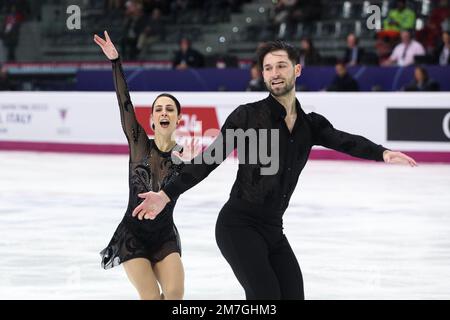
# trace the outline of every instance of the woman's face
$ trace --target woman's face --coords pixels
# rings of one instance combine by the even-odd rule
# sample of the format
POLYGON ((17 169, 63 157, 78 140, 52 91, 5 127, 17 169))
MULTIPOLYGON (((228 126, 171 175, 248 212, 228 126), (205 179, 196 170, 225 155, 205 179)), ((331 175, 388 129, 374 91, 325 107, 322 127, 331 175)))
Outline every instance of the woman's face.
POLYGON ((174 132, 181 117, 178 113, 175 102, 169 97, 162 96, 155 101, 153 109, 152 118, 155 127, 154 131, 159 134, 166 135, 170 135, 174 132))

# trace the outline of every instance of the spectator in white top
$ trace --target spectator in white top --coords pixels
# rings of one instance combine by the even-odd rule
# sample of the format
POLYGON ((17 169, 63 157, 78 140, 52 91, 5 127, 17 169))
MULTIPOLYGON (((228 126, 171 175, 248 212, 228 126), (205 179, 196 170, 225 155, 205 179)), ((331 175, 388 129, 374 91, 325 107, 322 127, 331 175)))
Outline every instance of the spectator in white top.
POLYGON ((401 42, 394 49, 390 57, 386 61, 383 65, 387 65, 408 66, 414 64, 414 60, 415 56, 420 55, 425 55, 425 51, 424 47, 420 43, 413 39, 410 31, 404 30, 400 34, 401 38, 401 42))

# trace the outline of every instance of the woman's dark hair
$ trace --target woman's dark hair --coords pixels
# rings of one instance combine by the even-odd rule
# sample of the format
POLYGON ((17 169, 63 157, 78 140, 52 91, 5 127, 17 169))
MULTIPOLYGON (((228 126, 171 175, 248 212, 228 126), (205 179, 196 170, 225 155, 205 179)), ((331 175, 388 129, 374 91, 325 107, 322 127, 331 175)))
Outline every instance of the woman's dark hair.
MULTIPOLYGON (((177 108, 178 116, 181 112, 181 106, 179 101, 172 95, 168 93, 161 93, 163 94, 159 94, 155 99, 152 104, 152 112, 153 114, 153 109, 156 102, 160 97, 167 97, 171 99, 175 102, 176 110, 177 108)), ((153 130, 155 129, 154 124, 152 124, 152 128, 153 130)))
POLYGON ((298 51, 295 47, 288 43, 280 40, 270 41, 265 43, 258 49, 257 54, 258 60, 258 64, 261 70, 263 70, 263 61, 265 56, 269 53, 276 51, 282 50, 287 52, 289 58, 294 65, 298 64, 299 59, 299 55, 298 51))
POLYGON ((159 98, 162 97, 167 97, 173 100, 175 103, 177 110, 178 114, 182 113, 181 112, 181 106, 178 100, 172 95, 168 93, 163 93, 157 96, 152 104, 152 111, 153 113, 153 109, 154 105, 159 98))

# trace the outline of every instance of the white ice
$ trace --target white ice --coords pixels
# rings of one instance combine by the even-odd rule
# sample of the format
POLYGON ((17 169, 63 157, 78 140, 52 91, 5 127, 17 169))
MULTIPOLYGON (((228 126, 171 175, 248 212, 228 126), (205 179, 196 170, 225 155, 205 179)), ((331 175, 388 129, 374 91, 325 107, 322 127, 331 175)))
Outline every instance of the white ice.
MULTIPOLYGON (((304 169, 284 219, 285 232, 296 254, 304 276, 305 294, 307 299, 450 299, 450 165, 422 164, 416 168, 368 162, 310 161, 304 169)), ((90 155, 20 152, 0 152, 0 299, 138 299, 121 266, 106 271, 101 269, 99 251, 107 245, 126 208, 128 192, 127 155, 90 155)), ((182 195, 175 210, 175 220, 181 236, 186 277, 185 299, 244 299, 244 293, 217 247, 214 235, 215 222, 219 211, 226 199, 235 177, 236 165, 224 163, 200 184, 182 195)))

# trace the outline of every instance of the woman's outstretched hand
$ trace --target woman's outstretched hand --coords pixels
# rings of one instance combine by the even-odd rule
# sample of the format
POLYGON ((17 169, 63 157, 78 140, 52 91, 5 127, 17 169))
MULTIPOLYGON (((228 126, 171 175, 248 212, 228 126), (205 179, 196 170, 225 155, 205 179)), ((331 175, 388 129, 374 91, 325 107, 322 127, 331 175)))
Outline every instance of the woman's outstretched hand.
POLYGON ((108 59, 111 60, 117 59, 119 55, 106 30, 104 33, 105 39, 103 39, 97 35, 95 33, 94 38, 94 42, 98 44, 101 48, 108 59))

